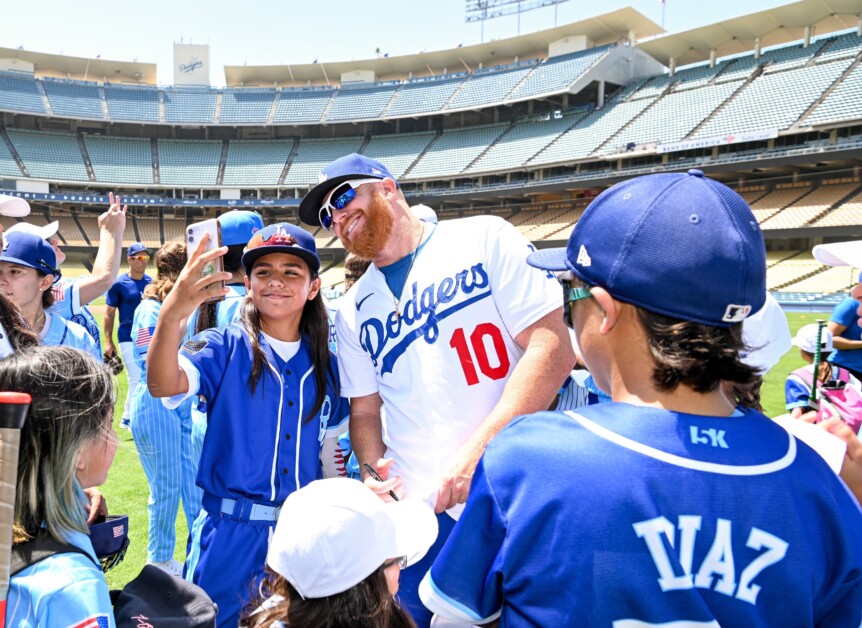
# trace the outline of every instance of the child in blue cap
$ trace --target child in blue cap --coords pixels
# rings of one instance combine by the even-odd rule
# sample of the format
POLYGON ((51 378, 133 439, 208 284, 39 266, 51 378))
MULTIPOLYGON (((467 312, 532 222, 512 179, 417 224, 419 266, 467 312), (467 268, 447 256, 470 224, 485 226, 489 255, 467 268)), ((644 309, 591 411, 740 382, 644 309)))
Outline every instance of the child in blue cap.
POLYGON ((56 266, 56 256, 52 246, 37 235, 23 232, 6 233, 0 258, 0 291, 16 305, 34 333, 38 334, 44 344, 54 346, 69 346, 88 352, 101 362, 102 358, 98 347, 88 332, 81 326, 48 311, 54 303, 54 296, 51 288, 62 277, 56 266))
POLYGON ((722 383, 748 386, 758 374, 741 360, 743 319, 763 306, 765 295, 765 253, 762 235, 750 208, 736 192, 694 170, 687 173, 650 175, 617 184, 596 197, 575 227, 566 249, 545 249, 529 256, 530 265, 560 273, 565 321, 576 332, 582 357, 601 389, 609 392, 613 401, 562 413, 547 412, 516 418, 492 440, 477 468, 464 513, 420 587, 421 598, 435 613, 461 622, 549 626, 703 626, 856 625, 862 615, 862 548, 858 541, 862 513, 851 494, 817 453, 754 409, 738 409, 722 390, 722 383))
POLYGON ((184 343, 178 355, 176 349, 185 330, 181 323, 212 293, 211 283, 230 279, 227 271, 203 278, 199 275, 205 265, 228 250, 224 247, 203 254, 201 246, 194 251, 162 309, 150 350, 150 361, 160 368, 148 370, 148 388, 170 406, 191 396, 204 395, 207 400, 207 429, 196 482, 204 491, 203 508, 191 531, 190 553, 186 565, 186 578, 201 586, 219 606, 218 625, 235 626, 253 580, 263 574, 268 543, 281 506, 289 494, 323 475, 334 476, 343 462, 336 459, 337 435, 343 431, 350 412, 346 401, 339 396, 336 365, 328 349, 329 324, 320 289, 320 262, 312 235, 299 227, 281 222, 255 233, 242 256, 249 299, 238 322, 223 328, 207 329, 184 343))

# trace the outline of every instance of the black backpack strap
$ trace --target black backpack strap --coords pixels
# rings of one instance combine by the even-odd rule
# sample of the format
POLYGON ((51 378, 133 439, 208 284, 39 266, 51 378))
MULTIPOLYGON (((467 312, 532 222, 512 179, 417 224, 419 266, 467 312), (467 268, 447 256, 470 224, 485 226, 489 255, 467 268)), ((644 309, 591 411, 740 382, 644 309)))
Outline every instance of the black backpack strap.
POLYGON ((26 543, 18 544, 12 547, 10 567, 10 577, 13 577, 25 569, 54 555, 64 553, 78 553, 84 555, 93 562, 101 570, 100 564, 96 561, 84 550, 76 546, 60 542, 48 538, 40 537, 26 543))

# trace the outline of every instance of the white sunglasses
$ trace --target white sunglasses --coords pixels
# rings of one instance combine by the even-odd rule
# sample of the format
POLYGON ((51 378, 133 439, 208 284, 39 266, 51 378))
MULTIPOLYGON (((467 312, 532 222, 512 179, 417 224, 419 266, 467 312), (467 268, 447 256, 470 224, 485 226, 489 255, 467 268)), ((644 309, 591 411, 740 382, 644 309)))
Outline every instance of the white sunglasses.
POLYGON ((383 180, 379 178, 361 178, 363 179, 348 180, 335 187, 329 194, 319 210, 319 222, 325 229, 330 230, 333 222, 332 217, 333 211, 343 209, 355 198, 356 194, 355 189, 362 185, 369 183, 377 183, 383 180))

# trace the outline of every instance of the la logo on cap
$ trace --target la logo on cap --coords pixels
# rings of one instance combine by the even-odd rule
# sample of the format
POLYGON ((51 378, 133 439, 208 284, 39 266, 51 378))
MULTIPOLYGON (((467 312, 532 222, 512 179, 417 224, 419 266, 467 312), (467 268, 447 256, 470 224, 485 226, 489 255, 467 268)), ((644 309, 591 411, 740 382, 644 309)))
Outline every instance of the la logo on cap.
POLYGON ((576 263, 581 266, 586 267, 591 266, 591 258, 588 253, 584 245, 581 245, 579 251, 578 258, 577 256, 576 263))

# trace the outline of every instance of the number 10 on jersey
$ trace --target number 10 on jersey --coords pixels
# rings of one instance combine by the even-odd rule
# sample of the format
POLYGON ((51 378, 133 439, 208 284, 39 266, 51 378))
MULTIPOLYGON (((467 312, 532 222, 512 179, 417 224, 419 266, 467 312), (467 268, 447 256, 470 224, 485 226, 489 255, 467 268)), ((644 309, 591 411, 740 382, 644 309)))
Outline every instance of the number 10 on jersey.
POLYGON ((480 379, 477 370, 490 379, 497 380, 504 378, 508 373, 510 366, 510 362, 506 346, 501 331, 493 323, 482 323, 475 327, 469 337, 463 328, 458 328, 453 334, 448 345, 457 352, 468 386, 479 384, 480 379), (488 348, 493 349, 495 366, 491 361, 488 348))

